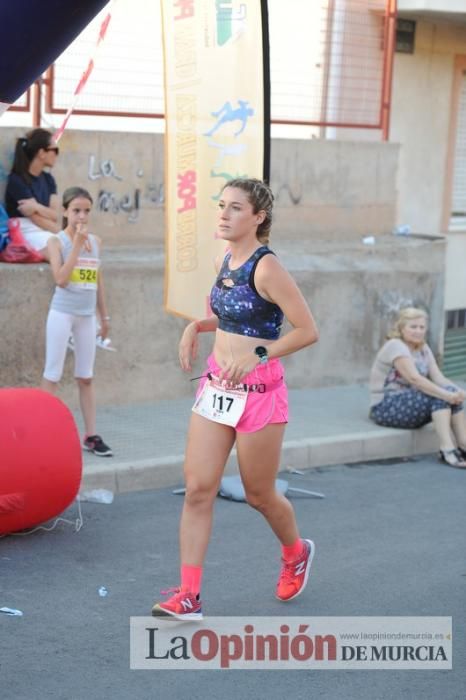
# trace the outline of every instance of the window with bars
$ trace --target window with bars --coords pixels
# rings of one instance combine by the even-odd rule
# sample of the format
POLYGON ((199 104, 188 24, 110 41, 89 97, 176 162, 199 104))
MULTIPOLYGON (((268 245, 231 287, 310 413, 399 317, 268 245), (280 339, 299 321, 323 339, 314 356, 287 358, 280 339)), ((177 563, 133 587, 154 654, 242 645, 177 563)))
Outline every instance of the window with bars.
MULTIPOLYGON (((384 123, 383 114, 389 108, 385 92, 389 83, 390 47, 389 38, 394 25, 387 0, 268 0, 270 47, 271 107, 272 122, 279 124, 299 124, 316 127, 308 133, 319 134, 318 126, 326 125, 381 129, 384 123)), ((95 66, 74 110, 74 115, 126 116, 163 117, 164 108, 163 57, 160 3, 143 0, 122 0, 114 4, 109 29, 99 51, 95 66)), ((106 6, 54 63, 53 69, 47 74, 45 114, 65 113, 73 100, 74 91, 95 47, 100 26, 108 11, 106 6)), ((233 3, 209 0, 221 13, 221 6, 233 3)))
POLYGON ((446 312, 446 327, 444 343, 443 371, 447 377, 466 377, 466 308, 451 310, 446 312))

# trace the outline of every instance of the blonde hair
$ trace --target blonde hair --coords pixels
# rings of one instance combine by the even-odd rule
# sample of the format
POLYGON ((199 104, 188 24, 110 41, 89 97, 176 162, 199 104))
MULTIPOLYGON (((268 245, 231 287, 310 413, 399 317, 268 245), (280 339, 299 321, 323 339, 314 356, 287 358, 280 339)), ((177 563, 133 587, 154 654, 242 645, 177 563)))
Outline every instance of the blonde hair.
MULTIPOLYGON (((428 322, 428 314, 424 309, 413 307, 407 307, 400 310, 396 321, 387 335, 387 339, 397 338, 402 339, 402 331, 405 325, 410 321, 417 318, 423 318, 428 322)), ((425 343, 423 342, 420 347, 425 343)))

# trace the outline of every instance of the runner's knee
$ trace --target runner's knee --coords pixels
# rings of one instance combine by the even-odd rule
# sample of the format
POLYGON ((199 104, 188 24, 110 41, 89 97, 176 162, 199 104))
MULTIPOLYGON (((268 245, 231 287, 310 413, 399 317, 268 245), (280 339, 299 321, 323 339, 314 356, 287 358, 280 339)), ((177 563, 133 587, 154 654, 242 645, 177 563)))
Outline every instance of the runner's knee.
POLYGON ((215 482, 215 484, 203 482, 192 478, 186 478, 186 484, 185 503, 191 507, 202 507, 209 506, 217 496, 218 486, 215 482))
POLYGON ((272 490, 265 491, 253 489, 245 489, 245 495, 247 503, 253 508, 264 514, 272 507, 276 501, 276 493, 272 490))

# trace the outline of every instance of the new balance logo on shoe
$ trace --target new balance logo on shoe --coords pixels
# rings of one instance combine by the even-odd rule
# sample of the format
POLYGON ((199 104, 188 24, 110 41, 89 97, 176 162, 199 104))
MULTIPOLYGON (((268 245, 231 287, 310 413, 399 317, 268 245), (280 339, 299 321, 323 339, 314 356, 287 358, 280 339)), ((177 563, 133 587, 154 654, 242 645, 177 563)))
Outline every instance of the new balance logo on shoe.
POLYGON ((277 586, 276 595, 279 600, 285 601, 289 601, 298 596, 305 589, 308 579, 315 550, 315 546, 312 540, 303 540, 303 552, 297 561, 290 562, 283 560, 282 568, 277 586))
POLYGON ((305 572, 307 562, 304 560, 303 559, 295 568, 295 576, 298 576, 305 572))
POLYGON ((156 617, 162 617, 171 616, 180 620, 202 620, 203 616, 202 613, 201 602, 199 596, 189 591, 183 590, 177 587, 164 592, 164 594, 175 593, 169 599, 164 602, 154 604, 152 611, 152 615, 156 617))

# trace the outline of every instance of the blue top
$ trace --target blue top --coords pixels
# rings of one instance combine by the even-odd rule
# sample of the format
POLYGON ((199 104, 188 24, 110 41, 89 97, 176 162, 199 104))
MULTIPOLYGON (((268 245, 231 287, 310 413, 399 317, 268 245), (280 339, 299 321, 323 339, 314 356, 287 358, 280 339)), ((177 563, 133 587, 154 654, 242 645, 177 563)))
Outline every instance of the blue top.
POLYGON ((279 338, 284 315, 279 306, 260 296, 254 285, 254 273, 258 261, 267 254, 275 254, 266 246, 260 246, 242 266, 235 270, 230 270, 229 265, 231 253, 227 253, 215 283, 211 291, 210 300, 211 309, 219 319, 219 328, 224 331, 247 336, 273 340, 279 338))
POLYGON ((30 179, 30 184, 19 175, 15 173, 10 173, 5 194, 5 207, 10 217, 19 217, 23 216, 17 209, 19 199, 26 199, 34 197, 38 203, 48 207, 50 204, 50 197, 57 192, 57 188, 55 180, 50 173, 43 171, 39 176, 29 175, 30 179))

